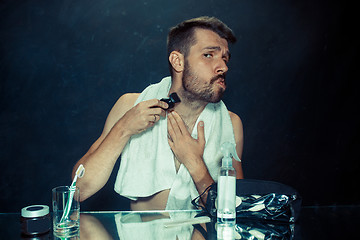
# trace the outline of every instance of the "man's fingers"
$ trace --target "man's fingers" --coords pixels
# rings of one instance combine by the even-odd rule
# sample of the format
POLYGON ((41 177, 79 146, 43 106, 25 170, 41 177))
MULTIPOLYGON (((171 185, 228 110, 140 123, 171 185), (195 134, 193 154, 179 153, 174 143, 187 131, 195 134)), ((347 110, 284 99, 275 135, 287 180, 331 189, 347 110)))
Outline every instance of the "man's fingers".
POLYGON ((186 134, 190 135, 186 126, 180 115, 177 112, 173 111, 168 115, 172 115, 170 116, 174 119, 173 122, 174 122, 173 125, 177 127, 182 134, 186 134))
POLYGON ((168 114, 168 132, 171 138, 177 137, 175 136, 182 133, 181 132, 178 126, 177 122, 174 117, 173 113, 172 112, 168 114))
MULTIPOLYGON (((167 107, 167 103, 165 103, 157 99, 152 99, 138 103, 138 105, 136 106, 140 114, 148 115, 149 117, 147 118, 153 121, 155 120, 153 118, 151 119, 150 115, 157 115, 162 117, 166 117, 166 111, 162 108, 167 107)), ((159 118, 156 119, 159 120, 159 118)))
POLYGON ((154 123, 158 121, 160 117, 158 116, 160 115, 155 114, 151 114, 148 116, 148 120, 150 123, 154 123))
POLYGON ((158 100, 159 99, 151 99, 146 101, 148 105, 148 107, 153 108, 159 108, 166 109, 168 108, 168 104, 166 102, 158 100))
POLYGON ((166 117, 166 111, 163 109, 167 109, 168 105, 168 104, 164 102, 157 99, 152 99, 147 101, 148 107, 151 111, 152 114, 156 114, 163 117, 166 117))
POLYGON ((201 120, 198 124, 197 128, 198 136, 198 142, 202 144, 205 144, 205 139, 204 126, 204 122, 202 121, 201 120))

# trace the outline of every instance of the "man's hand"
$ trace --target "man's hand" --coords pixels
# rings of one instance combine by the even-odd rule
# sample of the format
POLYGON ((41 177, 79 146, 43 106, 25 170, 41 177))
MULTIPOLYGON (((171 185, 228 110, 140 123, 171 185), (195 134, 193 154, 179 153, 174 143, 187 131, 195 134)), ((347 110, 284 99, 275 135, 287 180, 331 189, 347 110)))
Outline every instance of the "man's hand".
POLYGON ((165 118, 166 114, 165 110, 168 106, 168 104, 164 102, 157 99, 153 99, 145 101, 139 103, 128 111, 125 114, 120 120, 122 125, 125 126, 129 134, 132 135, 140 133, 148 128, 152 126, 158 121, 160 120, 160 116, 165 118))
POLYGON ((168 141, 170 146, 178 161, 182 163, 186 167, 190 174, 195 184, 199 194, 205 193, 201 196, 200 204, 204 205, 206 201, 207 197, 207 192, 204 192, 214 181, 210 175, 208 170, 203 159, 203 156, 205 145, 204 122, 200 121, 197 126, 198 138, 194 139, 189 132, 185 124, 181 118, 175 111, 168 114, 168 141))
POLYGON ((178 161, 185 165, 185 167, 189 170, 190 174, 194 169, 196 171, 199 167, 199 165, 204 168, 203 156, 205 145, 204 126, 204 122, 200 121, 197 127, 198 134, 198 138, 194 139, 189 132, 184 122, 181 118, 179 114, 174 111, 168 114, 168 141, 170 146, 178 161))

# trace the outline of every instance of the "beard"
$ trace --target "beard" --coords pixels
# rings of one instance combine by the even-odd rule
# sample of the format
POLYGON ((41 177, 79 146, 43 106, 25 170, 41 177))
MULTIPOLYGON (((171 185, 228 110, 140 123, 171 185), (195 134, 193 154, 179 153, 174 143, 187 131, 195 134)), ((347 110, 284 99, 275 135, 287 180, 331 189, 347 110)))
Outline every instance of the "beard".
POLYGON ((184 70, 182 78, 182 83, 184 90, 184 94, 187 99, 191 101, 202 101, 204 102, 215 103, 219 102, 222 98, 225 90, 221 88, 214 87, 214 84, 218 79, 223 78, 225 84, 225 74, 218 75, 210 79, 209 83, 202 83, 199 79, 198 75, 193 72, 189 66, 187 60, 185 60, 184 70), (214 90, 218 89, 218 91, 214 90))

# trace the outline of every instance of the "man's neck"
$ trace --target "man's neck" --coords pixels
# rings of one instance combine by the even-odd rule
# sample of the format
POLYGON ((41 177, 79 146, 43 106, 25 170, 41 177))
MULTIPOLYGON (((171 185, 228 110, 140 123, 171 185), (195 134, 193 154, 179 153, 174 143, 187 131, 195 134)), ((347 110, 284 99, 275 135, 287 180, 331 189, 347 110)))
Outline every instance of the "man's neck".
MULTIPOLYGON (((181 102, 175 105, 174 110, 175 111, 180 115, 188 128, 189 132, 191 133, 194 126, 196 122, 202 111, 203 111, 207 104, 207 102, 189 100, 182 94, 182 90, 178 89, 177 93, 180 98, 181 102)), ((175 89, 171 89, 169 93, 175 92, 175 89)))

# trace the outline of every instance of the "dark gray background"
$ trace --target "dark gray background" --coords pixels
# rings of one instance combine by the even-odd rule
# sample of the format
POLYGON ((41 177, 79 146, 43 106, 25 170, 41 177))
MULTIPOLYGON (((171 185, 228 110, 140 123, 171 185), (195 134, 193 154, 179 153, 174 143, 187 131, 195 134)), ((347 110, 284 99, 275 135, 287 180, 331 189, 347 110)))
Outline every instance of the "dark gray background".
MULTIPOLYGON (((359 104, 355 82, 359 80, 359 75, 355 68, 355 62, 358 58, 358 48, 359 38, 354 36, 358 29, 354 7, 342 1, 312 0, 227 0, 223 1, 201 0, 168 1, 74 0, 1 0, 0 5, 0 196, 0 212, 18 212, 22 207, 32 204, 51 204, 51 189, 56 186, 70 184, 72 166, 88 149, 101 133, 107 114, 119 96, 127 92, 141 92, 148 84, 157 82, 168 73, 166 50, 166 37, 168 28, 183 20, 202 15, 216 16, 229 25, 238 37, 238 42, 231 47, 232 55, 228 77, 228 89, 224 100, 230 110, 237 113, 243 120, 245 141, 243 157, 244 177, 277 181, 290 185, 297 189, 303 197, 304 205, 329 205, 360 204, 358 191, 359 157, 357 147, 359 143, 359 104)), ((128 202, 113 192, 114 174, 103 190, 82 204, 82 210, 119 210, 128 208, 128 202)))

